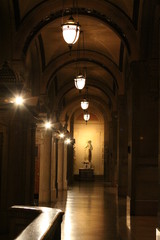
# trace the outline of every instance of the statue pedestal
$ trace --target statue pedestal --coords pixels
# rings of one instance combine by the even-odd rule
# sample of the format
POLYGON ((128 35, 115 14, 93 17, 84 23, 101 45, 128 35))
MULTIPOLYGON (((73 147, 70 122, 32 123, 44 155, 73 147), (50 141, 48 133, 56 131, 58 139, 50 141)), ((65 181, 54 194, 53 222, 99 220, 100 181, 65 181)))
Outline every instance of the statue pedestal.
POLYGON ((79 180, 82 181, 93 181, 94 179, 94 169, 92 168, 80 168, 79 171, 79 180))
POLYGON ((83 168, 87 169, 90 168, 90 164, 89 161, 86 161, 82 162, 84 166, 83 168))

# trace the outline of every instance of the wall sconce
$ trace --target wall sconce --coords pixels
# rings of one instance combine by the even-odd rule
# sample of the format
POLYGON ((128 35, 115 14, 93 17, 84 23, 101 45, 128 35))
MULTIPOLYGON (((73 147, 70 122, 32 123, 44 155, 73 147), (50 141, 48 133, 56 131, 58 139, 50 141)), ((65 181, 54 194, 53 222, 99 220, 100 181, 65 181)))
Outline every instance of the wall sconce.
POLYGON ((60 133, 59 136, 62 140, 65 136, 65 134, 64 133, 60 133))
POLYGON ((13 100, 13 104, 14 102, 15 104, 20 106, 23 105, 24 101, 23 97, 22 96, 18 96, 14 98, 16 99, 13 100))
POLYGON ((72 143, 71 142, 71 140, 72 139, 69 138, 65 139, 65 143, 68 144, 72 143))
MULTIPOLYGON (((73 17, 71 12, 71 15, 69 19, 68 18, 67 22, 61 25, 62 30, 62 34, 65 41, 69 46, 71 48, 73 44, 74 44, 78 41, 80 34, 80 26, 78 21, 76 22, 73 17)), ((73 0, 73 8, 75 8, 75 3, 77 2, 73 0)), ((63 21, 63 15, 62 17, 62 23, 63 21)), ((77 8, 78 10, 78 7, 77 8)))
POLYGON ((52 125, 50 121, 46 121, 44 125, 46 129, 51 129, 52 125))

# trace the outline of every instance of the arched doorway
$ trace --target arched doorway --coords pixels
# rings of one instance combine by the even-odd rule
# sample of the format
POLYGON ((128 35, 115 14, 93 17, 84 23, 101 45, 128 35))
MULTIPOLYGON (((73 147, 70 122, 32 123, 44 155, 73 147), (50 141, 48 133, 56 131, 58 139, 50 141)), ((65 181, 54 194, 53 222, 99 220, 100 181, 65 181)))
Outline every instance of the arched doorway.
POLYGON ((79 169, 87 167, 85 162, 90 161, 91 161, 91 165, 87 168, 93 168, 95 177, 100 178, 104 178, 104 121, 97 112, 96 115, 91 109, 90 116, 90 120, 86 123, 83 118, 83 113, 75 115, 74 132, 75 145, 74 166, 74 175, 78 175, 79 173, 79 169), (90 160, 87 159, 86 145, 90 140, 92 147, 91 153, 92 151, 92 156, 90 160))

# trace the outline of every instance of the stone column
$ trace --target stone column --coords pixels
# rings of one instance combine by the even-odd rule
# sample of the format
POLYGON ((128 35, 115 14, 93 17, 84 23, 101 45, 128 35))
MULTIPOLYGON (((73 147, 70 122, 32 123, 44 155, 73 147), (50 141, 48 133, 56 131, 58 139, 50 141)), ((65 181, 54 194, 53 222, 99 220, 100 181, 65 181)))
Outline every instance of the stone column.
POLYGON ((61 139, 59 139, 58 144, 58 170, 57 174, 58 174, 57 178, 58 186, 58 190, 63 190, 63 170, 64 154, 64 141, 61 139))
POLYGON ((51 132, 49 131, 42 131, 41 133, 41 137, 40 156, 40 174, 39 197, 39 202, 42 203, 46 203, 50 202, 51 198, 51 160, 51 132))
POLYGON ((131 77, 130 86, 131 90, 129 90, 128 95, 128 113, 129 121, 128 158, 128 169, 129 175, 128 184, 128 198, 130 201, 130 211, 132 215, 157 215, 158 193, 158 124, 158 102, 156 98, 155 92, 153 90, 157 88, 156 86, 158 82, 157 76, 155 75, 156 63, 154 59, 153 61, 143 62, 138 62, 132 63, 131 72, 131 77))
POLYGON ((117 171, 118 169, 118 194, 121 196, 126 196, 127 192, 128 182, 127 184, 128 178, 128 139, 127 116, 127 101, 126 96, 123 95, 118 97, 118 147, 117 159, 118 163, 117 171))
MULTIPOLYGON (((105 176, 106 174, 105 179, 106 181, 111 183, 112 181, 112 165, 113 149, 113 128, 112 124, 113 125, 112 121, 109 121, 108 123, 109 139, 108 145, 107 148, 107 154, 105 168, 105 176)), ((104 124, 106 125, 106 123, 104 124)), ((106 130, 106 126, 105 127, 106 130)))
POLYGON ((51 159, 51 202, 54 202, 56 199, 56 140, 54 136, 54 132, 52 135, 52 144, 51 159))
POLYGON ((33 119, 29 112, 24 109, 26 108, 18 108, 14 111, 11 105, 11 107, 7 109, 1 109, 0 120, 1 120, 0 129, 0 138, 1 170, 1 184, 0 205, 0 213, 1 217, 0 222, 0 230, 4 230, 7 226, 8 212, 9 207, 13 205, 32 205, 34 196, 34 165, 35 143, 35 127, 32 123, 33 119))
POLYGON ((112 115, 112 123, 113 129, 112 127, 113 141, 113 145, 112 160, 112 173, 111 171, 112 177, 112 184, 114 187, 117 183, 117 123, 118 119, 117 119, 118 117, 117 112, 113 112, 112 115))
MULTIPOLYGON (((158 103, 158 119, 159 117, 158 122, 159 126, 158 127, 158 226, 160 226, 160 84, 159 82, 158 89, 158 97, 159 95, 158 103)), ((159 48, 159 52, 158 55, 160 60, 160 30, 159 32, 159 45, 158 50, 159 48)), ((158 68, 159 70, 158 74, 160 77, 160 62, 159 60, 158 68)), ((159 23, 159 30, 160 28, 160 21, 159 23)), ((160 232, 160 229, 159 230, 160 232)))
POLYGON ((67 173, 67 185, 68 185, 72 184, 74 180, 73 169, 74 165, 73 167, 74 163, 74 152, 73 145, 69 144, 68 146, 67 144, 67 171, 66 169, 67 173))
POLYGON ((67 190, 67 157, 68 153, 67 155, 68 151, 68 145, 66 144, 64 144, 64 154, 63 169, 63 190, 67 190))

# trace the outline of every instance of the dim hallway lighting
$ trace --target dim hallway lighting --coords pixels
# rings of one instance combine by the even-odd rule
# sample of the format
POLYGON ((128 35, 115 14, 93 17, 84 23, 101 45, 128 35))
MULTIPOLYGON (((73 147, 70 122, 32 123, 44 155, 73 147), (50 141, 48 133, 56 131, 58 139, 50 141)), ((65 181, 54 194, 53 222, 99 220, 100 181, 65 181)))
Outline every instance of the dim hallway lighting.
POLYGON ((83 118, 84 116, 84 120, 86 121, 87 124, 87 120, 88 122, 90 118, 90 114, 86 112, 85 114, 84 112, 83 118))
POLYGON ((62 24, 62 31, 63 37, 66 43, 70 46, 71 46, 77 42, 79 38, 80 32, 80 26, 78 22, 76 23, 73 17, 71 16, 67 21, 66 23, 62 24))
POLYGON ((75 87, 80 90, 82 90, 83 89, 85 85, 86 79, 83 75, 79 74, 81 75, 79 75, 74 79, 75 83, 75 87))
POLYGON ((22 96, 18 96, 14 98, 16 99, 13 101, 16 105, 22 105, 24 102, 24 100, 22 96))
MULTIPOLYGON (((79 61, 78 63, 79 59, 78 58, 80 58, 80 52, 81 52, 79 44, 78 43, 77 51, 77 63, 76 61, 77 74, 74 80, 75 86, 77 89, 81 90, 85 87, 86 81, 86 67, 84 63, 84 66, 79 66, 79 61)), ((84 42, 84 31, 83 34, 83 40, 82 38, 83 42, 83 56, 81 57, 85 58, 84 42)))
POLYGON ((65 141, 66 144, 70 144, 71 143, 71 139, 69 138, 68 137, 65 141))
POLYGON ((81 102, 81 108, 84 110, 88 109, 89 105, 89 101, 88 101, 85 99, 84 98, 81 102))
POLYGON ((64 23, 63 22, 63 16, 65 12, 64 9, 64 3, 65 1, 63 0, 63 6, 62 19, 61 30, 62 28, 62 33, 64 40, 68 45, 71 51, 71 49, 73 44, 74 44, 78 41, 80 34, 80 25, 78 19, 78 0, 73 0, 73 8, 70 9, 70 16, 68 20, 64 23), (73 14, 73 10, 75 10, 76 16, 77 19, 75 20, 72 15, 73 14))
POLYGON ((46 121, 45 124, 45 128, 47 129, 51 129, 52 125, 50 121, 46 121))
POLYGON ((64 133, 60 133, 59 136, 61 139, 64 138, 65 134, 64 136, 64 133))

